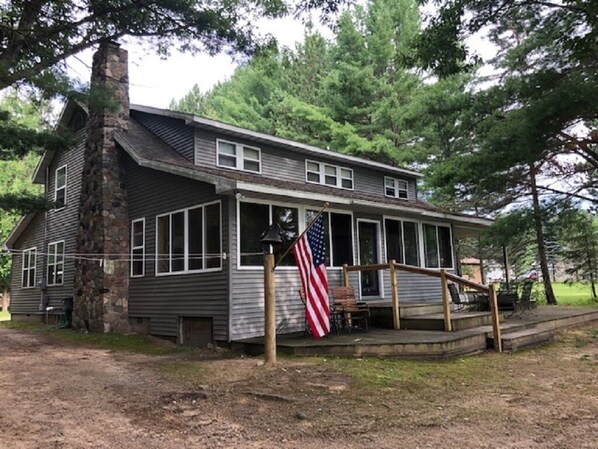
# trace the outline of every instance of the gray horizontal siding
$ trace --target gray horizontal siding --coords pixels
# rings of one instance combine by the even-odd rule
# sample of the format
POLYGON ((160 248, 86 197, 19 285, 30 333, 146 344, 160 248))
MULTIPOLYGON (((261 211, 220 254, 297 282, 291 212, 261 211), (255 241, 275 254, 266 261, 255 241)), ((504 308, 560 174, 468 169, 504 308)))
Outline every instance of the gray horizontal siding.
MULTIPOLYGON (((231 220, 231 255, 232 263, 231 310, 231 339, 243 339, 263 335, 264 316, 263 289, 263 270, 256 269, 237 268, 237 223, 235 215, 231 220)), ((276 297, 277 331, 283 333, 302 331, 304 327, 304 307, 298 295, 300 281, 296 269, 282 268, 276 270, 276 297)), ((398 290, 401 303, 410 302, 441 302, 441 292, 439 279, 421 275, 402 272, 398 274, 398 290)), ((383 214, 366 214, 354 211, 354 260, 357 261, 357 219, 364 219, 380 221, 380 262, 385 261, 385 242, 382 222, 383 214)), ((330 288, 342 285, 342 269, 329 269, 327 273, 330 288)), ((391 300, 389 271, 383 271, 383 299, 391 300)), ((359 273, 353 271, 349 276, 349 283, 359 293, 359 273)), ((378 300, 381 298, 363 298, 367 300, 378 300)))
MULTIPOLYGON (((235 270, 232 295, 233 300, 232 309, 231 340, 260 336, 264 334, 264 304, 263 271, 256 268, 256 270, 235 270)), ((297 270, 276 270, 276 321, 277 333, 281 334, 300 331, 304 330, 305 316, 304 307, 299 296, 300 281, 297 270)), ((328 278, 330 286, 341 285, 342 275, 339 270, 333 271, 329 269, 328 278)))
POLYGON ((132 111, 131 116, 137 120, 145 127, 165 142, 181 155, 193 163, 194 160, 194 130, 191 126, 186 126, 183 120, 136 111, 132 111))
POLYGON ((155 258, 156 219, 157 215, 219 199, 222 201, 222 219, 223 251, 228 253, 227 198, 214 195, 214 186, 199 182, 140 167, 127 157, 126 163, 130 220, 145 218, 146 247, 145 277, 130 278, 129 303, 129 315, 133 318, 150 318, 150 332, 157 335, 177 336, 179 317, 190 316, 213 318, 214 338, 220 340, 228 340, 228 264, 224 259, 222 271, 164 276, 155 276, 155 258))
POLYGON ((37 285, 41 279, 43 266, 43 262, 41 256, 43 241, 43 223, 44 213, 38 213, 17 241, 14 246, 16 250, 22 250, 37 246, 36 273, 36 287, 23 289, 22 286, 22 266, 23 260, 22 255, 18 252, 13 255, 12 264, 11 291, 11 312, 15 314, 29 314, 38 313, 41 300, 41 291, 37 285))
MULTIPOLYGON (((262 174, 265 178, 273 178, 288 181, 305 183, 305 160, 307 159, 353 169, 354 173, 354 191, 378 196, 384 199, 384 176, 398 177, 394 174, 390 174, 380 170, 376 170, 363 167, 354 167, 331 159, 307 156, 301 153, 241 139, 232 138, 205 130, 196 130, 195 137, 195 163, 203 166, 216 167, 216 142, 218 138, 261 148, 262 174)), ((409 200, 416 200, 416 182, 414 178, 404 177, 408 184, 409 200)))
MULTIPOLYGON (((56 307, 61 305, 61 301, 64 297, 73 295, 74 275, 74 258, 68 255, 76 252, 76 236, 78 225, 78 212, 84 154, 85 138, 85 131, 81 130, 76 136, 78 143, 75 147, 67 151, 62 151, 57 153, 49 166, 49 179, 47 195, 48 200, 53 201, 56 182, 55 175, 56 169, 67 164, 67 187, 66 208, 47 212, 48 228, 47 243, 65 240, 65 253, 63 285, 48 286, 47 291, 50 306, 56 307)), ((32 314, 38 312, 41 299, 41 290, 37 286, 32 289, 21 289, 21 274, 22 260, 20 256, 16 256, 13 260, 13 271, 11 309, 14 313, 32 314)), ((47 257, 41 253, 47 253, 48 247, 44 243, 44 214, 39 212, 15 244, 15 248, 24 249, 36 246, 38 254, 36 272, 37 281, 39 282, 47 269, 47 257)))

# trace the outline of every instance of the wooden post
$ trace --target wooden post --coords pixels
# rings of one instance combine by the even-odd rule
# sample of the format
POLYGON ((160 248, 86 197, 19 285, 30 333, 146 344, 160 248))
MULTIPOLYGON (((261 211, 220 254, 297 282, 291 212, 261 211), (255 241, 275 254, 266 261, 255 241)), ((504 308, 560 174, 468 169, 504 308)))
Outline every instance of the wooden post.
POLYGON ((264 341, 265 363, 269 365, 276 363, 276 325, 275 302, 275 277, 274 273, 275 261, 274 254, 264 254, 264 336, 264 341))
POLYGON ((448 286, 447 279, 445 270, 441 268, 440 273, 443 306, 444 316, 444 326, 446 332, 451 332, 452 330, 451 313, 450 308, 448 286))
POLYGON ((400 315, 399 300, 397 284, 397 275, 395 265, 396 261, 391 259, 389 269, 390 269, 391 289, 392 297, 393 319, 393 325, 395 330, 400 330, 400 315))
POLYGON ((349 276, 347 266, 348 268, 348 264, 343 264, 343 282, 345 287, 348 287, 349 285, 349 276))
POLYGON ((493 331, 494 343, 494 348, 498 353, 502 352, 502 348, 501 333, 499 319, 499 313, 497 301, 496 284, 491 284, 489 288, 489 296, 492 318, 493 331))

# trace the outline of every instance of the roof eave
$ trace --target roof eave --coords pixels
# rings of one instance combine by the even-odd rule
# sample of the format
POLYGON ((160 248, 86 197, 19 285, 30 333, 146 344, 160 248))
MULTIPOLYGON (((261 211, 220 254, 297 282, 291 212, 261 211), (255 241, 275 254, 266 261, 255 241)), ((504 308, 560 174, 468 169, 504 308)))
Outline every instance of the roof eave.
POLYGON ((22 217, 3 243, 1 248, 5 250, 13 249, 16 241, 31 222, 35 216, 37 212, 31 212, 22 217))
POLYGON ((117 133, 115 133, 115 140, 125 151, 139 166, 165 172, 171 174, 188 178, 214 185, 217 193, 223 192, 235 189, 237 184, 235 180, 227 179, 195 170, 171 164, 150 160, 142 157, 136 152, 134 147, 117 133))

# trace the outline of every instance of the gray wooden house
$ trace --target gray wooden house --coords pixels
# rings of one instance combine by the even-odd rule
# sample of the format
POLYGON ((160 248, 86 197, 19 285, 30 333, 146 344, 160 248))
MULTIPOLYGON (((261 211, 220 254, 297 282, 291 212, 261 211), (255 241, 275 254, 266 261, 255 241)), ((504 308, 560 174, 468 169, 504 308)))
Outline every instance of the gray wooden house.
MULTIPOLYGON (((75 102, 67 103, 59 123, 75 131, 79 144, 65 151, 44 154, 33 180, 44 185, 47 198, 61 203, 60 209, 25 216, 4 244, 14 252, 12 282, 12 311, 14 319, 43 318, 46 307, 58 307, 62 298, 74 295, 76 304, 86 283, 76 288, 77 262, 88 260, 110 275, 108 259, 115 258, 126 264, 127 273, 119 275, 121 312, 132 326, 141 327, 155 335, 176 338, 180 341, 229 341, 263 335, 263 277, 260 237, 273 221, 279 223, 289 241, 303 229, 311 216, 327 202, 331 204, 325 213, 329 284, 341 285, 342 265, 376 263, 394 259, 403 263, 432 268, 456 270, 455 240, 489 225, 489 220, 441 211, 418 198, 416 172, 331 151, 180 112, 128 105, 128 99, 121 112, 124 125, 105 135, 114 145, 126 200, 125 213, 128 237, 107 254, 83 253, 77 234, 87 226, 81 212, 82 187, 89 175, 84 169, 90 126, 88 110, 75 102)), ((298 295, 299 277, 291 255, 276 269, 278 333, 301 331, 304 325, 303 305, 298 295)), ((440 301, 440 285, 433 278, 400 272, 399 279, 401 306, 440 301)), ((390 301, 389 282, 385 273, 352 274, 351 282, 365 301, 390 301)), ((104 210, 101 214, 108 219, 112 212, 104 210)), ((110 51, 124 53, 117 46, 110 51)))

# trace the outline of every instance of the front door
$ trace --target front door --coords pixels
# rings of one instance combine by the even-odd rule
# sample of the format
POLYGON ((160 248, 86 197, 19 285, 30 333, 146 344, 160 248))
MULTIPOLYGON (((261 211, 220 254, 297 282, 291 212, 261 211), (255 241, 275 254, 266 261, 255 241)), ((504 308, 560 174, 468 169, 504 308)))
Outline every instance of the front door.
MULTIPOLYGON (((378 250, 379 246, 378 241, 378 231, 379 227, 377 222, 358 221, 359 245, 359 265, 379 264, 378 250)), ((379 296, 380 292, 378 270, 361 271, 361 296, 379 296)))

